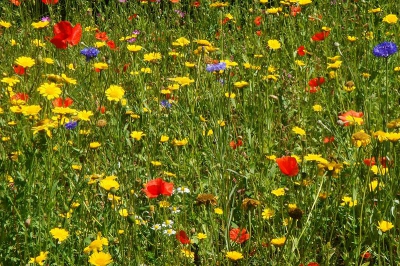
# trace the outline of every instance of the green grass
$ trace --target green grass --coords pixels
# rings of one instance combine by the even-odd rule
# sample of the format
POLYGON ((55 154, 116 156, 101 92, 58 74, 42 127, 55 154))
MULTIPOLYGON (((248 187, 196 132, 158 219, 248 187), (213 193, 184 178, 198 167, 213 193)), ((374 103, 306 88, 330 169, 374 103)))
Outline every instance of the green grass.
POLYGON ((0 4, 0 90, 0 138, 0 265, 25 265, 44 252, 48 252, 42 265, 107 265, 93 262, 96 251, 83 252, 94 240, 103 238, 102 251, 112 257, 113 265, 308 265, 395 265, 399 264, 399 198, 398 125, 389 122, 399 118, 398 52, 386 58, 373 56, 373 47, 385 41, 399 43, 399 23, 385 23, 383 17, 399 12, 396 3, 383 4, 377 1, 317 1, 301 6, 301 12, 294 16, 290 15, 290 5, 271 0, 266 5, 256 1, 233 1, 226 7, 211 7, 212 1, 203 0, 198 8, 191 1, 151 3, 129 0, 125 3, 96 1, 68 0, 45 8, 26 0, 18 7, 4 0, 0 4), (53 26, 63 19, 82 26, 82 36, 78 44, 60 50, 49 41, 54 37, 53 26), (52 102, 37 91, 46 82, 56 82, 61 90, 59 97, 72 99, 74 113, 56 116, 52 102), (175 189, 185 186, 190 192, 148 198, 143 190, 148 182, 157 178, 173 183, 175 189), (80 52, 83 48, 96 46, 96 32, 106 32, 108 40, 113 40, 117 48, 99 47, 99 55, 88 62, 80 52), (292 176, 285 175, 272 157, 294 156, 300 171, 292 176), (363 113, 362 122, 344 126, 338 116, 350 110, 363 113), (21 56, 33 58, 35 64, 22 75, 15 73, 13 67, 21 56), (246 229, 250 239, 238 244, 229 237, 232 228, 246 229), (125 94, 114 102, 107 99, 106 92, 113 84, 122 87, 125 94), (206 71, 207 63, 236 62, 219 74, 206 71), (68 230, 68 237, 60 242, 49 232, 56 227, 68 230), (189 77, 189 85, 182 84, 168 94, 163 91, 177 83, 170 78, 189 77), (30 105, 39 105, 42 109, 36 114, 25 114, 15 111, 30 105), (50 24, 37 30, 31 24, 44 16, 51 16, 50 24), (325 80, 314 93, 310 92, 309 80, 321 77, 325 80), (329 36, 319 42, 310 38, 328 26, 329 36), (207 52, 197 44, 197 40, 209 40, 215 51, 207 52), (12 101, 14 93, 25 93, 30 97, 25 103, 12 101), (183 230, 191 240, 191 244, 181 244, 176 235, 183 230), (162 54, 161 60, 145 61, 143 55, 155 52, 162 54), (334 56, 340 56, 340 68, 327 68, 334 56), (243 257, 236 261, 226 257, 229 251, 240 252, 243 257), (181 36, 191 42, 181 47, 171 45, 181 36), (108 63, 108 69, 95 72, 93 63, 108 63), (133 43, 120 39, 131 35, 134 30, 140 31, 133 43), (268 47, 268 40, 278 40, 281 47, 275 50, 268 47), (168 220, 172 221, 172 236, 163 232, 169 228, 161 225, 168 220), (126 47, 133 44, 143 46, 139 52, 130 52, 126 47), (376 158, 377 173, 364 159, 376 158), (67 121, 77 121, 77 127, 69 130, 64 127, 67 121), (393 228, 384 232, 381 221, 392 222, 393 228), (267 14, 266 8, 282 7, 278 14, 267 14), (271 240, 286 237, 284 245, 272 245, 271 240), (83 110, 94 114, 85 122, 80 115, 83 110), (130 136, 135 130, 145 134, 140 140, 130 136), (61 79, 62 73, 78 82, 73 84, 61 79), (107 187, 107 176, 116 176, 116 182, 107 187), (245 80, 249 85, 239 89, 233 84, 245 80), (271 191, 284 188, 285 195, 275 196, 271 191), (343 87, 352 82, 356 88, 348 93, 343 87), (317 161, 307 160, 309 154, 322 155, 317 161), (300 56, 296 50, 303 45, 308 54, 300 56), (38 48, 31 42, 39 39, 46 46, 38 48), (305 135, 294 133, 295 126, 304 129, 305 135), (273 215, 266 220, 265 209, 273 209, 273 215), (377 6, 383 9, 375 14, 368 11, 377 6), (378 131, 392 132, 378 139, 378 131), (292 220, 294 209, 303 215, 292 220), (18 82, 9 86, 7 82, 11 76, 18 82), (89 148, 94 141, 102 145, 95 149, 89 148), (259 26, 253 22, 259 15, 262 19, 259 26), (334 137, 334 142, 324 143, 326 137, 334 137), (314 105, 321 105, 322 111, 314 111, 314 105), (378 181, 376 189, 371 189, 372 181, 378 181), (169 136, 168 141, 160 142, 161 136, 169 136), (54 59, 54 64, 45 63, 47 58, 54 59), (225 93, 236 94, 234 98, 225 97, 225 93), (205 239, 198 238, 198 233, 207 234, 205 239), (305 66, 299 66, 295 60, 302 60, 305 66), (99 111, 100 106, 105 106, 105 114, 99 111), (355 41, 349 41, 348 36, 357 37, 355 41), (51 80, 49 74, 60 75, 51 80), (182 18, 176 10, 186 13, 182 18), (175 143, 187 139, 181 146, 175 143), (371 257, 362 258, 366 251, 371 257), (369 135, 361 137, 360 130, 369 135))

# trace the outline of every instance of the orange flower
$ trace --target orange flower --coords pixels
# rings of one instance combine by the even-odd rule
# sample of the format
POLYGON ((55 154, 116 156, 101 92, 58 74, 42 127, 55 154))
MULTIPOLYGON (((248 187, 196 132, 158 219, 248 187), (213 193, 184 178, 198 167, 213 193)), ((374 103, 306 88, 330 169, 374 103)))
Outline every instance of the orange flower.
POLYGON ((20 6, 20 5, 22 1, 22 0, 21 1, 19 0, 10 0, 10 2, 16 6, 20 6))

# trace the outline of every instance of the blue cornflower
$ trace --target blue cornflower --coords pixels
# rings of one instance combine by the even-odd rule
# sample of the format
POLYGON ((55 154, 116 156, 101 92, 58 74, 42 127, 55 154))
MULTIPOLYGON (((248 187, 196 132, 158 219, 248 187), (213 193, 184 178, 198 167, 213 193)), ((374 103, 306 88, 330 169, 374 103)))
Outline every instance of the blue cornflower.
POLYGON ((222 63, 212 64, 207 64, 206 71, 211 72, 219 71, 227 69, 226 68, 226 63, 224 62, 220 62, 222 63))
POLYGON ((162 100, 160 103, 161 106, 167 109, 171 108, 172 107, 171 103, 167 100, 162 100))
POLYGON ((67 130, 71 130, 76 128, 78 124, 78 122, 76 121, 72 121, 70 122, 69 122, 64 125, 67 130))
POLYGON ((94 58, 98 55, 100 51, 96 48, 92 47, 87 47, 89 48, 85 48, 80 51, 80 54, 84 55, 85 57, 86 55, 86 61, 88 61, 94 58))
POLYGON ((398 50, 398 48, 396 44, 392 42, 382 42, 374 47, 373 50, 373 54, 377 57, 385 57, 385 58, 397 52, 398 50))

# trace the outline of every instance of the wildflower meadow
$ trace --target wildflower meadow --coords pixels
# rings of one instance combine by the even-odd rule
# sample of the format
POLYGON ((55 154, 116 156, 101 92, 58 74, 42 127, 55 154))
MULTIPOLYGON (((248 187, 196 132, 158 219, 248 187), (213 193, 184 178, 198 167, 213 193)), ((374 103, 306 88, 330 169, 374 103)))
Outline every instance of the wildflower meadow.
POLYGON ((354 0, 117 0, 1 0, 0 8, 0 265, 147 265, 292 265, 296 266, 339 265, 400 265, 400 130, 400 24, 398 20, 400 4, 396 1, 354 0))

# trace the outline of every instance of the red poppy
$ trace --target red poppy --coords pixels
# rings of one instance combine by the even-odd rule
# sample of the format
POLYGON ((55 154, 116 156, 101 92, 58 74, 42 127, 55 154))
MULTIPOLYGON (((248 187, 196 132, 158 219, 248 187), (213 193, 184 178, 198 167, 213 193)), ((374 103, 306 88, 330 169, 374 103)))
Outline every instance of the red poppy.
POLYGON ((305 56, 306 52, 305 51, 305 46, 300 46, 299 48, 298 46, 297 53, 299 56, 305 56))
POLYGON ((200 1, 195 1, 195 3, 194 1, 192 5, 197 8, 200 7, 200 3, 201 5, 200 1))
POLYGON ((310 262, 306 265, 309 266, 319 266, 319 263, 315 262, 310 262))
POLYGON ((246 241, 250 238, 250 235, 248 234, 246 229, 234 228, 232 230, 231 228, 229 235, 230 235, 230 239, 235 242, 240 244, 245 242, 246 241))
POLYGON ((361 256, 360 254, 361 258, 362 258, 366 260, 369 260, 372 256, 373 255, 369 252, 367 251, 362 253, 361 252, 361 256))
POLYGON ((76 27, 72 27, 71 23, 67 21, 62 21, 54 25, 53 29, 54 37, 49 41, 52 43, 58 48, 61 49, 66 49, 68 46, 68 44, 72 46, 77 45, 80 41, 82 33, 82 29, 80 24, 79 23, 74 26, 76 27))
POLYGON ((225 24, 229 21, 231 20, 227 17, 226 17, 220 22, 223 24, 225 24))
POLYGON ((150 198, 155 198, 159 196, 160 195, 171 196, 173 192, 173 187, 174 187, 173 183, 170 183, 165 181, 161 178, 156 178, 156 179, 149 181, 146 185, 145 189, 143 189, 143 192, 145 192, 147 197, 150 198))
POLYGON ((293 177, 297 175, 299 171, 297 161, 294 157, 288 156, 284 156, 280 158, 275 159, 282 173, 288 176, 293 177))
POLYGON ((26 103, 28 101, 29 97, 29 95, 25 93, 15 93, 10 99, 13 104, 17 104, 21 102, 21 101, 26 103))
POLYGON ((182 230, 177 233, 179 234, 176 234, 176 239, 180 242, 185 245, 186 244, 190 244, 190 240, 186 233, 184 233, 186 232, 182 230))
POLYGON ((262 31, 261 30, 257 30, 256 33, 259 37, 260 36, 262 35, 262 31))
POLYGON ((261 16, 257 16, 254 20, 254 24, 257 26, 260 26, 262 21, 262 17, 261 16))
POLYGON ((312 40, 317 41, 322 41, 329 36, 330 32, 331 31, 321 31, 323 32, 319 32, 315 34, 312 36, 312 40))
POLYGON ((57 4, 59 0, 42 0, 42 4, 43 3, 47 5, 52 4, 57 4))
POLYGON ((299 6, 291 6, 290 8, 290 12, 291 16, 295 16, 300 13, 301 13, 301 7, 299 6))
POLYGON ((130 21, 137 18, 138 16, 138 14, 134 14, 130 16, 129 15, 128 20, 130 20, 130 21))
POLYGON ((72 99, 68 97, 64 99, 60 97, 56 99, 55 98, 52 103, 54 107, 68 107, 73 104, 73 100, 72 99))
POLYGON ((329 136, 331 137, 326 137, 323 139, 323 143, 325 144, 330 143, 334 141, 334 136, 329 136))
POLYGON ((116 46, 114 41, 110 40, 111 41, 107 41, 107 43, 106 43, 110 49, 114 50, 115 48, 116 50, 116 46))
POLYGON ((243 142, 241 138, 237 138, 239 139, 235 142, 236 141, 231 141, 229 144, 232 149, 235 149, 240 146, 243 146, 243 142))
POLYGON ((100 106, 99 108, 98 106, 98 111, 100 111, 103 115, 106 111, 106 110, 105 106, 100 106))
POLYGON ((130 65, 131 64, 128 63, 124 64, 123 68, 123 72, 126 72, 128 68, 130 65))
POLYGON ((25 73, 25 68, 21 66, 17 65, 16 64, 13 68, 15 73, 18 75, 24 75, 25 73))
POLYGON ((19 1, 21 0, 10 0, 10 2, 16 6, 20 6, 22 1, 23 0, 19 1))
POLYGON ((308 84, 309 84, 310 87, 318 87, 322 85, 325 81, 324 77, 316 77, 318 78, 314 78, 310 80, 308 84))
POLYGON ((96 35, 95 33, 95 37, 97 40, 106 41, 108 40, 108 36, 107 36, 106 32, 101 32, 97 30, 96 35))

